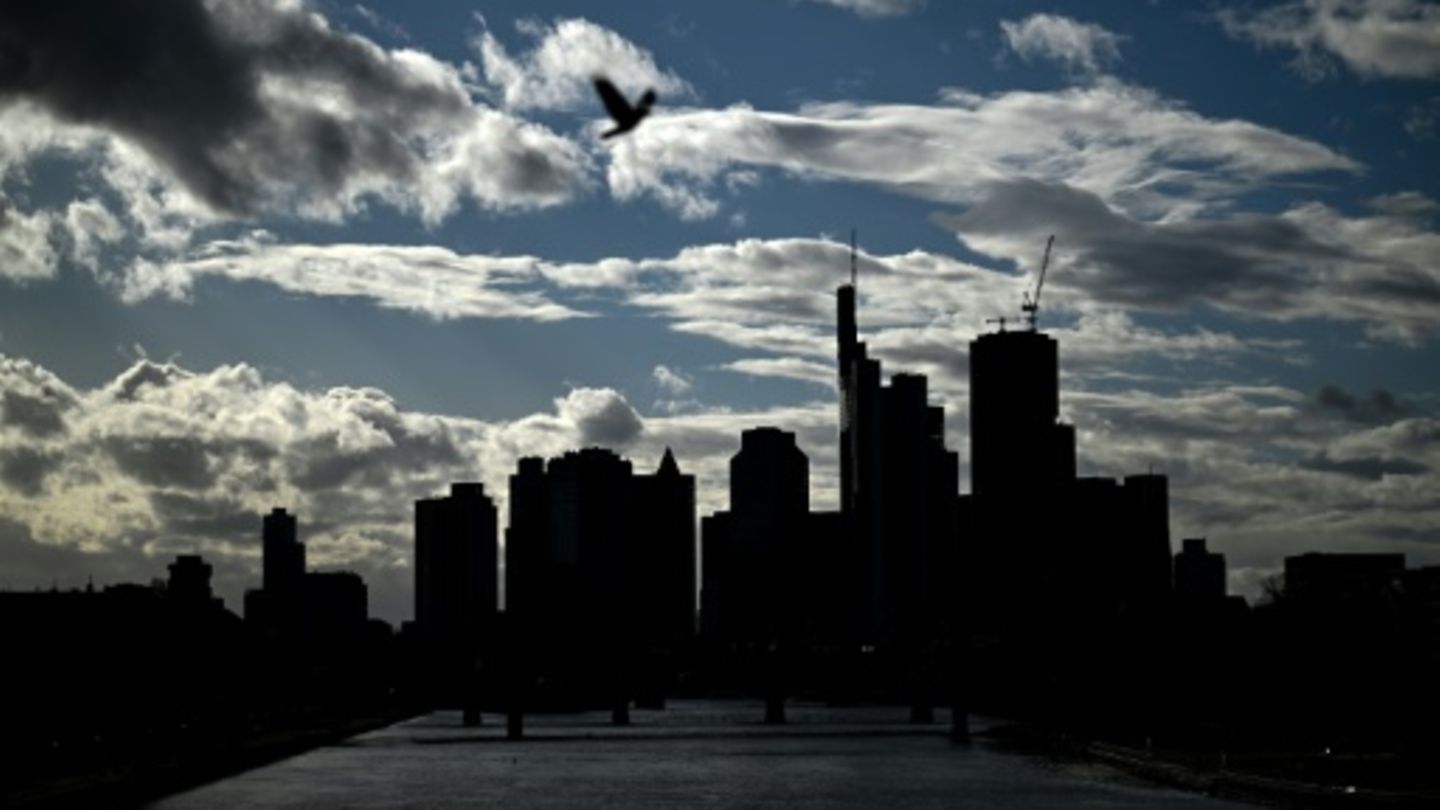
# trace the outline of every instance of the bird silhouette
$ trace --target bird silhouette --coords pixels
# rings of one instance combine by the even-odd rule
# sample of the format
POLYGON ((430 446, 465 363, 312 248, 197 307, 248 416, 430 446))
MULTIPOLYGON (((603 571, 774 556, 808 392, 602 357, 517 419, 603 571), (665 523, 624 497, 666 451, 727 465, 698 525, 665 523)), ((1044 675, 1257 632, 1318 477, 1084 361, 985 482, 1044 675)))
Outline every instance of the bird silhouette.
POLYGON ((615 126, 602 134, 601 138, 609 138, 633 130, 649 113, 657 98, 654 89, 647 89, 633 107, 629 102, 609 80, 602 76, 596 76, 593 81, 595 88, 609 114, 615 122, 615 126))

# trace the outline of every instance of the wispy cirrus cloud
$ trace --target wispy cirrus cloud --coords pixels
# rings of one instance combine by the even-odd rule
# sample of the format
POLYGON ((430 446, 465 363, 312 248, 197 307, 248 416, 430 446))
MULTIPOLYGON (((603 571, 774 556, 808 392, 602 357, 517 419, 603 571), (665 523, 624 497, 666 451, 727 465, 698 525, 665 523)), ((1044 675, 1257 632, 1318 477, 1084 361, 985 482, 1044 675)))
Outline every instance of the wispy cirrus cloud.
POLYGON ((853 12, 861 17, 874 18, 894 17, 907 15, 925 8, 928 0, 808 0, 812 2, 827 5, 853 12))
POLYGON ((511 318, 545 321, 584 317, 585 313, 553 301, 541 292, 520 287, 541 280, 539 260, 528 256, 505 257, 462 255, 442 246, 350 244, 313 245, 280 243, 262 231, 236 240, 215 240, 179 257, 160 261, 139 259, 116 280, 123 299, 136 302, 156 295, 184 299, 198 281, 208 278, 264 282, 292 292, 318 296, 362 298, 382 307, 408 311, 438 319, 469 318, 511 318))
POLYGON ((1089 191, 1129 212, 1149 218, 1190 216, 1268 183, 1311 173, 1361 173, 1362 164, 1319 143, 1246 121, 1209 118, 1146 89, 1109 79, 1090 85, 1045 92, 1013 91, 981 95, 951 88, 935 105, 834 103, 804 105, 796 113, 764 112, 740 105, 718 110, 684 110, 656 116, 611 153, 606 175, 611 194, 622 200, 652 197, 688 219, 717 214, 727 178, 766 167, 805 180, 858 182, 909 196, 950 203, 972 202, 993 182, 1022 178, 1064 183, 1089 191))
POLYGON ((1248 40, 1259 46, 1285 48, 1297 52, 1292 66, 1305 78, 1317 81, 1333 74, 1337 61, 1364 78, 1440 79, 1440 6, 1421 0, 1292 0, 1258 10, 1230 8, 1217 11, 1217 17, 1226 32, 1234 37, 1248 40))

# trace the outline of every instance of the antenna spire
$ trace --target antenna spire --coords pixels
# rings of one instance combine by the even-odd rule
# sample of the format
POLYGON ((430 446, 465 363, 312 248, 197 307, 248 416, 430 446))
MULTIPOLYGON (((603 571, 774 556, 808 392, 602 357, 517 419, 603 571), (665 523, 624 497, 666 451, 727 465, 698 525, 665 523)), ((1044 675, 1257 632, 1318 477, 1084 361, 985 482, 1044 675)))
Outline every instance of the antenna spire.
POLYGON ((850 247, 850 264, 851 286, 855 287, 857 278, 857 261, 856 238, 856 230, 853 226, 851 230, 850 247))

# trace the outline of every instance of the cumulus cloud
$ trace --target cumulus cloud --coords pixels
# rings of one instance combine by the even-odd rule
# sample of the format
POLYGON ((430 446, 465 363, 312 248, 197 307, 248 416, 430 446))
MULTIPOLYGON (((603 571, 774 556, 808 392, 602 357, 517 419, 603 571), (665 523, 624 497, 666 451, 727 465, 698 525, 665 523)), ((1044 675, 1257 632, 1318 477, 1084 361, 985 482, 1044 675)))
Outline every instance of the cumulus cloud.
MULTIPOLYGON (((5 403, 0 434, 0 555, 5 561, 0 587, 76 586, 93 573, 98 583, 149 580, 177 553, 203 553, 217 566, 217 586, 235 609, 241 590, 258 582, 260 516, 276 505, 298 514, 313 566, 357 569, 370 582, 372 611, 392 620, 409 615, 414 500, 445 491, 452 480, 482 480, 505 515, 506 482, 520 455, 553 456, 585 445, 620 448, 643 470, 657 465, 665 447, 673 447, 683 469, 702 477, 702 509, 724 508, 728 457, 736 451, 741 429, 767 423, 801 431, 818 459, 833 457, 833 413, 828 403, 741 413, 710 411, 642 418, 620 393, 608 388, 576 388, 555 400, 554 409, 503 422, 409 411, 382 390, 352 387, 306 390, 269 378, 244 363, 201 370, 141 359, 106 383, 87 389, 76 389, 30 361, 0 355, 0 388, 50 405, 5 403)), ((833 481, 819 477, 821 497, 831 497, 833 481)))
POLYGON ((145 2, 136 0, 92 4, 70 0, 39 5, 9 4, 0 13, 0 102, 23 134, 0 141, 0 165, 16 165, 35 153, 62 149, 100 161, 105 181, 130 202, 126 211, 158 232, 208 220, 278 213, 337 220, 376 198, 435 222, 464 199, 497 211, 544 206, 566 201, 584 186, 589 160, 578 146, 547 129, 473 103, 458 68, 414 49, 385 50, 364 37, 337 30, 320 14, 289 0, 145 2))
POLYGON ((123 239, 125 234, 122 224, 100 199, 73 200, 66 209, 64 224, 71 240, 71 256, 78 263, 95 271, 99 271, 100 259, 99 252, 102 246, 113 244, 123 239))
POLYGON ((49 240, 54 223, 53 215, 44 211, 22 213, 0 194, 0 278, 21 283, 51 278, 57 272, 57 253, 49 240))
POLYGON ((1295 50, 1294 68, 1312 81, 1333 74, 1336 60, 1363 77, 1430 79, 1440 77, 1440 6, 1421 0, 1294 0, 1259 10, 1223 9, 1217 17, 1229 35, 1248 40, 1260 46, 1295 50))
POLYGON ((575 425, 584 444, 615 448, 624 447, 638 437, 644 428, 642 420, 621 394, 611 388, 575 388, 564 397, 555 401, 556 409, 561 418, 567 420, 575 425))
POLYGON ((810 1, 850 11, 860 16, 872 18, 903 16, 923 9, 928 0, 810 0, 810 1))
POLYGON ((1064 16, 1049 14, 1035 14, 1019 21, 1001 21, 1000 25, 1007 46, 1024 60, 1047 59, 1058 62, 1069 70, 1089 75, 1097 74, 1113 63, 1120 60, 1119 44, 1124 38, 1096 24, 1083 23, 1064 16))
POLYGON ((804 105, 797 113, 763 112, 740 105, 718 110, 661 111, 611 152, 606 176, 612 195, 623 200, 650 196, 685 217, 702 218, 717 214, 726 180, 736 173, 769 167, 806 179, 858 182, 929 200, 953 203, 972 202, 995 181, 1024 178, 1066 183, 1096 194, 1132 214, 1154 218, 1192 215, 1216 203, 1227 204, 1242 192, 1282 178, 1321 172, 1359 172, 1361 165, 1321 144, 1249 122, 1208 118, 1152 92, 1111 79, 1049 92, 1013 91, 982 95, 951 89, 934 105, 832 103, 804 105))
POLYGON ((636 94, 653 87, 661 99, 675 100, 695 95, 692 87, 675 73, 658 68, 652 54, 614 31, 584 19, 569 18, 549 24, 534 20, 521 21, 516 28, 535 43, 529 52, 514 57, 487 27, 474 39, 473 46, 481 58, 484 78, 505 108, 513 109, 572 110, 596 104, 591 78, 602 73, 624 91, 636 94))

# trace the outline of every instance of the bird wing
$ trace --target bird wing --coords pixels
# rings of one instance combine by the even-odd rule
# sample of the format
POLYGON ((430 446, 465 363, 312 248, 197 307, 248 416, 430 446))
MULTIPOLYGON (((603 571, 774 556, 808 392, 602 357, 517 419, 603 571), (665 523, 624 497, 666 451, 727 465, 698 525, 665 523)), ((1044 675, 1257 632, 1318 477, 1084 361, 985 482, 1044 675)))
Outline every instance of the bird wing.
POLYGON ((635 116, 634 110, 626 99, 610 81, 602 77, 596 77, 594 81, 594 86, 610 116, 619 123, 625 123, 631 121, 635 116))

